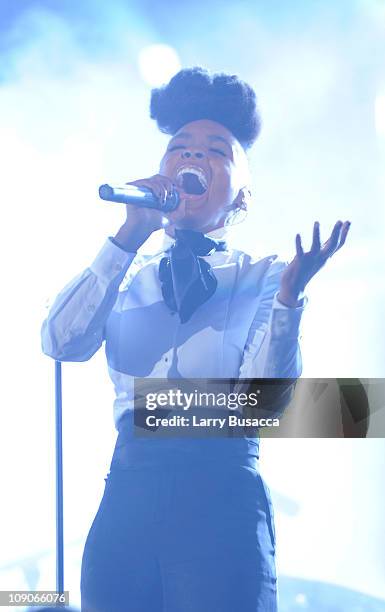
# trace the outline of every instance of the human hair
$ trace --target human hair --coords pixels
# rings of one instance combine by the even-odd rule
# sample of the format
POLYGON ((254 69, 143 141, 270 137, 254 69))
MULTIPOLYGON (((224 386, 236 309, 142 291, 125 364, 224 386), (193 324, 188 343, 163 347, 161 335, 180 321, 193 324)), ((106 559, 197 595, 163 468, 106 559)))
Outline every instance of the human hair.
POLYGON ((208 70, 201 67, 195 67, 182 70, 172 77, 168 84, 151 90, 150 112, 151 118, 156 120, 159 129, 164 133, 173 135, 184 125, 195 120, 206 119, 220 123, 228 129, 237 139, 245 150, 251 147, 260 132, 261 121, 257 107, 256 95, 252 87, 235 75, 220 73, 210 74, 208 70))

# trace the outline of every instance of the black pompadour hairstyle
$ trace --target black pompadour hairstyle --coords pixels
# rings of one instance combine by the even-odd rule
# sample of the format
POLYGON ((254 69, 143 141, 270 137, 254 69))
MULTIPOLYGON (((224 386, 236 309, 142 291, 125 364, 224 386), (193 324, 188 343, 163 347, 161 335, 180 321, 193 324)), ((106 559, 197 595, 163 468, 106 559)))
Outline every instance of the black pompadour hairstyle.
POLYGON ((211 74, 201 66, 180 70, 165 86, 153 89, 151 93, 150 112, 151 118, 155 120, 160 130, 165 134, 173 135, 184 125, 195 120, 206 119, 212 120, 222 124, 235 136, 245 150, 250 148, 255 141, 259 133, 261 124, 256 102, 256 96, 254 90, 250 86, 235 75, 220 73, 211 74))

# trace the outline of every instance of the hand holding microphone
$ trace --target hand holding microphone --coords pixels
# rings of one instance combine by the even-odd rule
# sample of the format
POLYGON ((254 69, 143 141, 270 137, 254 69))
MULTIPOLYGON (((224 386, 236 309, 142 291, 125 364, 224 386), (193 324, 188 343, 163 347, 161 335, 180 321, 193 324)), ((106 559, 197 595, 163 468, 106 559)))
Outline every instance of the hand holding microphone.
MULTIPOLYGON (((179 193, 175 188, 171 191, 167 191, 167 187, 156 195, 155 186, 151 188, 131 183, 127 183, 122 186, 104 184, 99 187, 99 196, 104 200, 121 203, 132 204, 142 207, 151 208, 165 212, 170 212, 176 209, 179 204, 179 193)), ((142 179, 148 184, 151 179, 142 179)), ((139 184, 139 181, 134 182, 139 184)))
POLYGON ((185 213, 185 203, 179 196, 176 185, 168 177, 158 174, 151 177, 130 182, 122 187, 115 187, 107 185, 102 185, 99 190, 99 194, 102 199, 126 203, 126 220, 115 237, 125 250, 135 252, 153 232, 167 225, 167 221, 173 223, 184 217, 185 213), (137 190, 130 190, 130 186, 140 188, 137 190))

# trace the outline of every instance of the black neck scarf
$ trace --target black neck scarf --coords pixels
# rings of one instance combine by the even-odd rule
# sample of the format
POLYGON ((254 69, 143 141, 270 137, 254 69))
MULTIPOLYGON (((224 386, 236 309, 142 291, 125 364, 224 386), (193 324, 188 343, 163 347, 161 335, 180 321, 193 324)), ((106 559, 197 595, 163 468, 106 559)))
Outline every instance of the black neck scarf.
POLYGON ((210 255, 216 251, 226 251, 226 241, 217 241, 200 232, 184 229, 175 229, 175 242, 169 251, 168 255, 161 259, 159 267, 159 279, 161 284, 163 299, 172 312, 178 312, 182 323, 187 322, 198 307, 208 300, 214 293, 217 287, 217 280, 210 266, 202 257, 210 255))

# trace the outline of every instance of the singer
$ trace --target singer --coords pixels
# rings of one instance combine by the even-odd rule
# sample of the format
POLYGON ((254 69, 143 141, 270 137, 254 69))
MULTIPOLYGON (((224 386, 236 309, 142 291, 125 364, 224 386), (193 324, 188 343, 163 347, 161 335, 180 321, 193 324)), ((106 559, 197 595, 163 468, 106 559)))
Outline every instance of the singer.
POLYGON ((135 377, 199 379, 214 378, 298 378, 302 372, 298 339, 301 316, 306 305, 305 286, 344 243, 351 223, 338 221, 326 242, 321 246, 319 223, 314 224, 311 249, 304 251, 300 235, 296 235, 294 257, 289 264, 278 261, 276 255, 257 259, 231 246, 231 226, 242 219, 251 205, 247 152, 258 136, 260 125, 254 89, 234 75, 212 74, 200 67, 179 71, 168 84, 151 92, 151 115, 161 131, 171 136, 156 175, 130 183, 151 190, 162 204, 175 189, 179 194, 180 205, 170 213, 126 204, 126 219, 115 235, 108 238, 92 263, 60 292, 42 328, 43 351, 55 359, 65 361, 86 361, 105 343, 109 372, 116 391, 114 414, 118 436, 103 497, 87 539, 83 555, 81 583, 83 612, 277 612, 277 587, 274 520, 269 491, 259 472, 258 438, 245 437, 206 439, 141 439, 133 435, 133 381, 135 377), (155 230, 164 229, 164 241, 160 251, 147 259, 137 251, 155 230))

